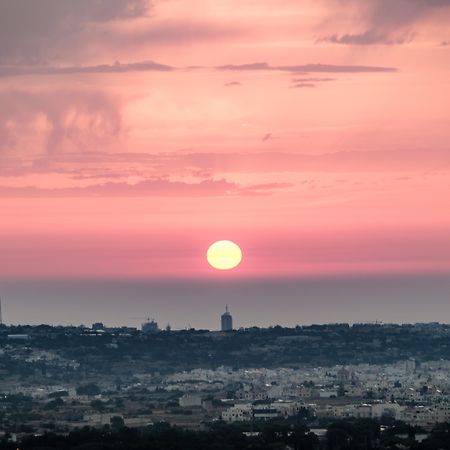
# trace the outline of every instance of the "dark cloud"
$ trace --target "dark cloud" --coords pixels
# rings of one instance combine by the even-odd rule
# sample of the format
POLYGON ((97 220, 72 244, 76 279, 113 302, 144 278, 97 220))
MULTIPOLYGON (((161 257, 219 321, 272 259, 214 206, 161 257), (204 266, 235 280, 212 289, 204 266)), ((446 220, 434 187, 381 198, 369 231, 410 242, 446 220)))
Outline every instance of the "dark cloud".
POLYGON ((239 65, 230 64, 216 67, 217 70, 232 71, 283 71, 297 73, 359 73, 382 72, 393 72, 398 69, 391 67, 374 66, 352 65, 313 64, 291 65, 272 66, 265 62, 256 62, 258 63, 237 64, 239 65))
POLYGON ((145 14, 149 4, 147 0, 32 0, 1 0, 0 5, 0 62, 7 64, 32 64, 45 62, 57 56, 60 51, 68 51, 61 44, 83 32, 92 24, 103 24, 109 21, 139 17, 145 14))
POLYGON ((274 67, 269 66, 269 64, 264 62, 258 62, 254 63, 249 63, 237 65, 233 64, 229 64, 217 67, 217 69, 222 70, 240 70, 244 71, 253 70, 274 70, 274 67))
POLYGON ((403 33, 397 36, 392 36, 391 33, 385 33, 372 29, 360 34, 354 34, 332 35, 322 40, 334 43, 352 45, 374 45, 376 44, 393 45, 403 44, 412 41, 413 37, 414 37, 412 33, 403 33))
POLYGON ((335 8, 346 13, 356 12, 359 16, 359 22, 366 26, 366 30, 359 33, 338 33, 323 37, 318 41, 326 41, 339 44, 354 45, 374 45, 381 44, 388 45, 403 44, 411 41, 416 33, 416 28, 420 28, 420 21, 425 18, 436 22, 447 23, 450 16, 450 1, 446 0, 367 0, 363 2, 359 0, 331 0, 335 8))
MULTIPOLYGON (((121 63, 117 61, 113 64, 106 64, 85 66, 81 65, 77 66, 53 66, 49 65, 5 66, 0 66, 0 77, 8 77, 26 75, 59 75, 82 74, 115 73, 121 73, 141 71, 150 71, 167 72, 185 69, 152 61, 141 61, 129 63, 121 63)), ((381 72, 392 72, 397 70, 396 68, 375 66, 345 65, 314 64, 279 66, 272 66, 267 63, 250 63, 252 64, 231 65, 233 64, 216 67, 217 70, 232 71, 280 71, 289 72, 297 74, 316 73, 358 73, 381 72)), ((300 83, 330 81, 334 78, 304 78, 298 79, 300 83)), ((235 80, 224 84, 227 87, 240 86, 243 84, 235 80)), ((190 66, 189 70, 201 70, 205 67, 194 67, 190 66)), ((297 86, 300 87, 309 87, 307 86, 297 86)))
POLYGON ((174 70, 174 67, 168 65, 157 63, 153 61, 143 61, 139 62, 122 64, 118 62, 110 65, 106 64, 90 66, 80 66, 58 67, 45 66, 41 67, 35 66, 22 67, 18 66, 14 67, 0 67, 0 77, 23 75, 55 75, 101 73, 121 73, 139 71, 169 71, 174 70))
POLYGON ((359 73, 382 72, 394 72, 398 69, 392 67, 374 66, 352 65, 342 65, 320 64, 304 64, 306 65, 280 66, 276 68, 279 70, 294 72, 304 72, 311 73, 309 72, 322 73, 359 73))

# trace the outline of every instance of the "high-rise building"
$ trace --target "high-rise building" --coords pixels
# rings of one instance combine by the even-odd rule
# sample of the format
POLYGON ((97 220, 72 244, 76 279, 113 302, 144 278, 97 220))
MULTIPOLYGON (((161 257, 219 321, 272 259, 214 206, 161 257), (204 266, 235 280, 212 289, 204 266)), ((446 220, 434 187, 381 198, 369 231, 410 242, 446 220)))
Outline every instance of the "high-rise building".
POLYGON ((141 329, 143 333, 151 333, 158 332, 159 330, 158 323, 153 319, 150 320, 150 317, 146 322, 142 324, 141 329))
POLYGON ((98 331, 103 330, 105 330, 105 327, 103 323, 101 322, 97 322, 92 324, 92 330, 98 331))
POLYGON ((232 316, 228 310, 228 305, 226 305, 226 310, 221 316, 221 331, 229 331, 233 330, 232 316))

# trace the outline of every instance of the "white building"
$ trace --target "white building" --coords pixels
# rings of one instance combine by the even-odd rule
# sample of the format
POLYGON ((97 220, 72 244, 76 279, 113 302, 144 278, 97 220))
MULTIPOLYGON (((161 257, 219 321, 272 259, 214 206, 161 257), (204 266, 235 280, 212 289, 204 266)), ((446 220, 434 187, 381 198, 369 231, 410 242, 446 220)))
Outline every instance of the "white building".
POLYGON ((248 421, 252 419, 253 415, 253 409, 251 404, 245 403, 247 404, 238 404, 222 412, 222 419, 227 422, 242 421, 248 421))
POLYGON ((248 403, 242 404, 238 404, 222 412, 222 419, 229 422, 238 421, 245 421, 253 419, 251 418, 260 419, 268 419, 278 417, 288 417, 297 414, 304 405, 302 402, 278 400, 279 401, 257 405, 253 405, 248 403))
POLYGON ((197 407, 202 406, 202 399, 201 395, 197 394, 192 394, 188 393, 183 395, 183 396, 179 398, 179 405, 182 407, 197 407))

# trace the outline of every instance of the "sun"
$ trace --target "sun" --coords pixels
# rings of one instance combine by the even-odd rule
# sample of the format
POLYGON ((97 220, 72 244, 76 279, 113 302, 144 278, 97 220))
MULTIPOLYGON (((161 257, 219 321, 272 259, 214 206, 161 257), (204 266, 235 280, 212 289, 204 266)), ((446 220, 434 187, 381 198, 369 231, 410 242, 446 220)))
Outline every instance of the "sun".
POLYGON ((210 265, 214 268, 220 270, 227 270, 232 269, 238 266, 242 259, 242 252, 239 246, 235 243, 231 241, 227 240, 221 240, 216 242, 215 242, 208 248, 207 255, 207 260, 210 265))

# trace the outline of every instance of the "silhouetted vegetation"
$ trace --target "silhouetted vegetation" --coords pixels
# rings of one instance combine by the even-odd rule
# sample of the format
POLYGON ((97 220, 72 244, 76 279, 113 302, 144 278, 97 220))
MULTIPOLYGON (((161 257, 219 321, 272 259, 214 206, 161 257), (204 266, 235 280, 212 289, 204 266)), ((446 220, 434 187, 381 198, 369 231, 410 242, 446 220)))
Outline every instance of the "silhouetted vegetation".
POLYGON ((299 420, 291 421, 275 421, 256 425, 257 432, 245 434, 248 424, 229 425, 219 422, 212 424, 204 431, 193 431, 171 426, 165 423, 159 423, 143 429, 131 429, 123 426, 123 422, 119 417, 114 420, 114 425, 100 430, 87 427, 73 431, 66 435, 48 432, 41 436, 26 437, 21 443, 8 443, 8 435, 0 443, 0 450, 16 450, 19 444, 21 450, 117 450, 121 449, 138 450, 274 450, 280 449, 305 450, 379 450, 398 449, 425 450, 450 449, 450 424, 441 424, 435 427, 422 442, 415 441, 415 435, 419 430, 400 423, 383 430, 378 421, 367 419, 341 420, 329 424, 325 436, 321 439, 299 420))
MULTIPOLYGON (((234 367, 267 367, 296 366, 307 364, 318 366, 323 365, 370 363, 375 364, 387 364, 412 358, 422 361, 429 360, 450 359, 450 348, 447 344, 450 336, 450 326, 443 324, 396 325, 362 324, 330 324, 324 325, 298 326, 292 329, 277 326, 264 329, 255 327, 223 334, 199 330, 174 331, 143 334, 137 331, 117 329, 102 333, 97 333, 89 329, 73 327, 27 326, 4 327, 0 332, 0 345, 12 345, 25 356, 31 348, 55 352, 66 360, 76 361, 77 366, 66 366, 62 374, 52 372, 51 361, 39 361, 27 362, 25 358, 11 358, 6 355, 1 362, 1 368, 5 373, 16 374, 25 379, 36 373, 66 377, 82 371, 87 374, 111 373, 111 368, 122 369, 122 373, 137 367, 162 373, 197 368, 215 368, 222 365, 234 367), (27 334, 31 338, 26 341, 8 341, 7 334, 27 334)), ((94 385, 79 386, 79 393, 96 396, 100 390, 94 385)))

